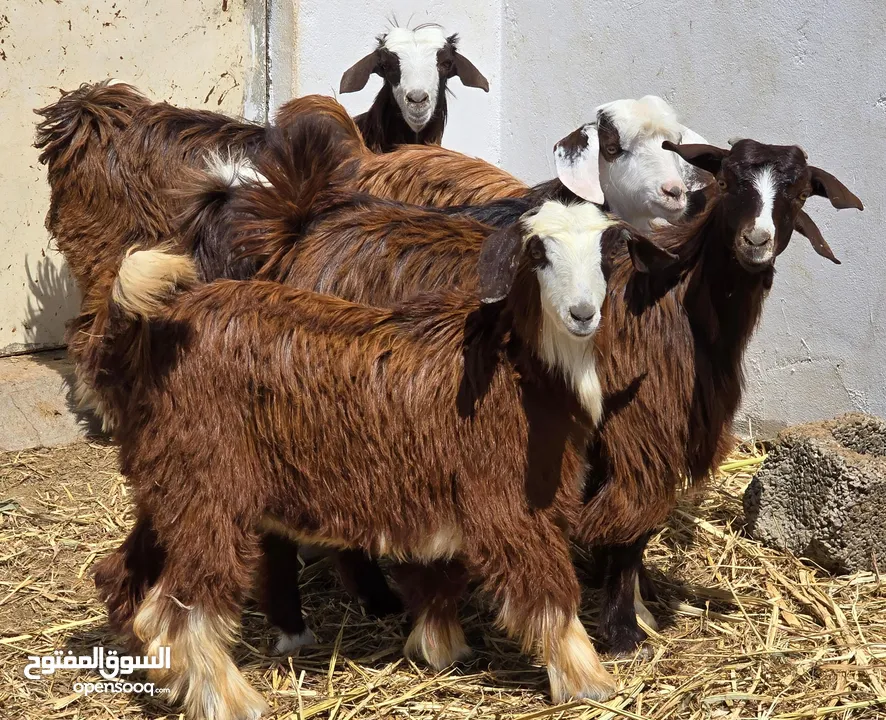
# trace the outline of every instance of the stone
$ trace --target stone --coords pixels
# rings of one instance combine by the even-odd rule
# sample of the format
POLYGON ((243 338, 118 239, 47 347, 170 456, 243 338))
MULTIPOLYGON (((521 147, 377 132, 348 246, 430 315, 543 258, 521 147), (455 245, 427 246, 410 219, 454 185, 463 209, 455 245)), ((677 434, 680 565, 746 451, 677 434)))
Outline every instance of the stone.
POLYGON ((851 413, 832 420, 791 427, 780 433, 767 459, 746 490, 744 497, 744 508, 749 534, 767 545, 808 559, 833 572, 851 572, 874 569, 876 561, 882 563, 886 554, 886 421, 870 415, 851 413))
POLYGON ((0 452, 65 445, 82 440, 85 436, 98 434, 100 428, 90 413, 79 412, 74 406, 71 390, 74 371, 63 349, 34 354, 0 358, 0 452))

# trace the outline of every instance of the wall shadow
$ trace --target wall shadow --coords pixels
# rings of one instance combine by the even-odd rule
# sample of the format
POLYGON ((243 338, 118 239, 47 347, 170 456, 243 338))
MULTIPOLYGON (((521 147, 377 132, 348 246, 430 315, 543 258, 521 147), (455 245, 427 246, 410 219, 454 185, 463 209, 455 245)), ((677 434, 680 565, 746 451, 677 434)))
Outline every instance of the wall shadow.
POLYGON ((86 435, 93 436, 102 434, 101 424, 91 411, 79 407, 73 394, 74 382, 73 368, 66 356, 63 337, 66 324, 77 313, 80 303, 80 292, 65 263, 53 251, 51 256, 41 251, 41 256, 35 259, 25 256, 24 268, 29 291, 26 306, 22 351, 28 351, 33 361, 51 370, 58 375, 68 408, 86 435))

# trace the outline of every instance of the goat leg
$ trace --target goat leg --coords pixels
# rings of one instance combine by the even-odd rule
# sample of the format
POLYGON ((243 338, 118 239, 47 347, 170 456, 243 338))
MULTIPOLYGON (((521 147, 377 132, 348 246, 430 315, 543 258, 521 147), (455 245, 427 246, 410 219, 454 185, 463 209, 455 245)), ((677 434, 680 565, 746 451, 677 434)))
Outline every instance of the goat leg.
POLYGON ((259 607, 272 625, 279 629, 279 637, 274 649, 277 654, 289 654, 298 647, 315 643, 314 635, 306 625, 303 618, 299 585, 299 571, 298 544, 290 539, 270 532, 264 534, 261 539, 262 557, 262 567, 259 591, 259 607))
MULTIPOLYGON (((242 503, 232 494, 219 503, 215 483, 195 472, 191 477, 193 493, 181 493, 179 498, 151 498, 151 515, 159 543, 166 549, 166 558, 157 581, 144 597, 133 619, 133 631, 148 656, 161 656, 167 651, 168 663, 148 670, 148 680, 170 688, 172 698, 181 701, 188 720, 256 720, 269 709, 262 696, 247 682, 234 663, 230 650, 240 624, 242 603, 252 586, 260 550, 260 538, 255 529, 259 521, 244 492, 242 503)), ((218 483, 223 487, 235 487, 229 477, 218 483)), ((135 478, 133 483, 144 488, 148 483, 135 478)))
POLYGON ((139 514, 132 529, 123 542, 112 554, 102 559, 94 568, 94 581, 100 597, 106 606, 111 626, 123 635, 130 635, 132 619, 137 608, 150 588, 154 585, 162 569, 165 556, 163 549, 158 543, 156 534, 148 514, 139 514))
POLYGON ((619 655, 632 653, 649 637, 639 626, 637 619, 639 614, 652 629, 658 628, 654 619, 643 603, 641 594, 640 581, 641 574, 645 574, 642 567, 642 556, 650 535, 646 533, 633 543, 626 545, 609 546, 606 550, 606 565, 604 585, 604 594, 600 622, 600 633, 612 653, 619 655))
POLYGON ((476 547, 466 548, 465 559, 470 575, 481 580, 483 589, 497 600, 499 608, 497 624, 520 642, 524 652, 537 652, 547 668, 552 698, 557 704, 572 699, 588 698, 600 701, 610 698, 617 688, 616 682, 603 666, 590 639, 577 614, 580 603, 580 588, 571 557, 569 541, 554 518, 528 511, 520 516, 508 518, 508 527, 495 525, 501 522, 493 512, 484 513, 480 519, 486 523, 485 533, 477 532, 472 535, 482 540, 476 547), (510 542, 481 542, 484 538, 496 539, 509 538, 510 542), (519 528, 519 537, 515 537, 514 528, 519 528))
POLYGON ((400 598, 392 591, 376 560, 360 549, 347 549, 336 553, 336 562, 342 582, 348 592, 360 599, 368 614, 378 618, 401 613, 403 608, 400 598))
POLYGON ((468 577, 464 566, 456 561, 438 560, 428 564, 406 563, 394 566, 393 574, 402 593, 414 626, 407 640, 404 652, 408 657, 420 657, 434 669, 440 670, 454 663, 468 658, 471 653, 458 617, 458 604, 467 587, 468 577))

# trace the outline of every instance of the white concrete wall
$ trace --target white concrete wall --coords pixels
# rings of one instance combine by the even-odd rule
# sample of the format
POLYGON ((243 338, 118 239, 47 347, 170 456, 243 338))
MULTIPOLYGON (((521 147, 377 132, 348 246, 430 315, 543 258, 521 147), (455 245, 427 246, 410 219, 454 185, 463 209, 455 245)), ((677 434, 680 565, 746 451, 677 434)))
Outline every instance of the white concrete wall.
MULTIPOLYGON (((341 74, 375 47, 375 38, 389 28, 395 16, 399 24, 413 26, 425 22, 439 22, 449 34, 459 32, 461 50, 489 80, 490 92, 463 87, 457 78, 450 81, 449 118, 443 142, 445 146, 498 163, 500 159, 500 121, 502 91, 501 64, 501 7, 499 1, 479 2, 468 0, 431 0, 419 3, 414 0, 367 0, 363 2, 304 0, 295 4, 292 0, 271 0, 271 107, 275 108, 291 97, 312 93, 337 95, 341 74), (295 46, 289 63, 286 55, 295 46)), ((373 75, 363 92, 342 95, 338 98, 353 115, 369 108, 382 83, 378 76, 373 75)))
POLYGON ((132 83, 154 99, 264 119, 266 97, 264 0, 158 0, 154 2, 122 2, 118 0, 85 0, 79 3, 43 2, 36 0, 0 0, 0 116, 3 120, 0 151, 0 355, 60 345, 66 320, 75 313, 80 299, 59 255, 51 247, 43 221, 49 205, 45 168, 37 163, 37 152, 32 146, 37 116, 31 111, 58 98, 60 88, 70 90, 84 83, 115 77, 132 83))
MULTIPOLYGON (((87 0, 82 4, 0 1, 0 114, 6 121, 0 149, 0 353, 54 344, 62 338, 62 323, 76 305, 66 275, 49 249, 43 223, 47 199, 44 169, 36 164, 31 109, 57 96, 57 90, 111 75, 133 81, 154 98, 262 118, 267 94, 271 109, 297 94, 336 92, 342 72, 369 50, 395 14, 400 23, 438 22, 462 36, 462 50, 490 80, 490 94, 451 82, 450 121, 443 144, 498 163, 530 182, 553 176, 552 143, 589 119, 597 103, 654 92, 667 98, 693 127, 718 144, 735 134, 766 141, 801 143, 813 162, 842 178, 866 203, 865 213, 835 212, 821 199, 810 200, 809 209, 844 265, 832 267, 797 236, 778 264, 779 272, 761 325, 748 356, 748 384, 742 426, 755 431, 857 408, 886 416, 886 244, 883 239, 883 160, 886 155, 886 5, 860 0, 705 2, 701 0, 615 0, 605 3, 523 0, 366 0, 205 0, 145 3, 87 0), (264 66, 267 7, 269 67, 264 66)), ((382 81, 374 76, 365 91, 339 98, 355 114, 368 108, 382 81)))
POLYGON ((865 0, 810 0, 804 3, 763 0, 729 3, 694 0, 617 0, 605 3, 521 0, 505 0, 502 117, 502 160, 505 167, 531 182, 552 177, 553 166, 548 152, 555 141, 589 119, 597 103, 652 93, 666 97, 683 115, 688 125, 718 144, 737 134, 772 143, 799 143, 809 152, 811 162, 837 175, 865 201, 865 212, 833 210, 825 199, 813 198, 806 206, 843 265, 835 266, 814 253, 806 240, 796 235, 777 265, 778 271, 761 326, 747 355, 747 388, 740 429, 758 433, 788 423, 827 417, 852 408, 886 415, 886 244, 883 225, 886 140, 886 5, 865 0))

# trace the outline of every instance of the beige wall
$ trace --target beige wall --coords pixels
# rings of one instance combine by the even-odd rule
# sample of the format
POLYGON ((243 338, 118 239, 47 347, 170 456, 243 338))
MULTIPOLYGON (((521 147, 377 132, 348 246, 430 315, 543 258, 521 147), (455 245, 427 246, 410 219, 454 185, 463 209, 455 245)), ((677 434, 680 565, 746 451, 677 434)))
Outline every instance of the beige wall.
POLYGON ((0 139, 0 355, 57 345, 62 341, 65 320, 72 315, 78 301, 60 256, 52 248, 43 224, 49 197, 44 167, 39 164, 32 144, 36 117, 31 110, 57 99, 60 89, 72 90, 82 83, 113 77, 130 82, 154 99, 259 118, 265 115, 265 0, 89 0, 78 2, 62 0, 0 0, 0 118, 4 119, 0 139))

